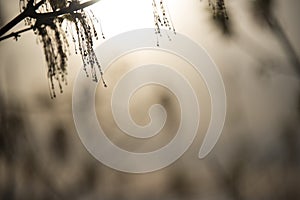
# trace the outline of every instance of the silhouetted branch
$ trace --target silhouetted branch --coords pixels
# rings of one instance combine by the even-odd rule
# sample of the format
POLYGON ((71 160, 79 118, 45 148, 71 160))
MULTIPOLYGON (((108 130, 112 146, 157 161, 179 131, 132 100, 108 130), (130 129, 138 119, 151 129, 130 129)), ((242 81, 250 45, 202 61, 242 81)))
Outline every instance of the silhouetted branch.
POLYGON ((90 1, 83 3, 80 4, 71 2, 69 6, 65 8, 63 8, 57 11, 46 13, 36 13, 36 12, 33 14, 28 16, 37 19, 49 19, 57 17, 65 14, 72 13, 78 10, 80 10, 92 5, 100 0, 90 0, 90 1))
POLYGON ((92 5, 101 0, 92 0, 82 3, 77 3, 71 2, 69 6, 65 8, 63 8, 57 11, 46 13, 37 13, 36 11, 44 2, 45 4, 45 0, 41 0, 40 2, 35 5, 34 5, 29 2, 27 6, 24 11, 17 16, 7 24, 3 27, 0 30, 0 37, 7 33, 10 30, 26 18, 29 17, 37 20, 52 19, 65 14, 72 13, 78 10, 81 10, 87 7, 92 5))
POLYGON ((25 10, 17 16, 3 27, 0 30, 0 36, 2 36, 10 30, 15 26, 22 21, 27 17, 28 17, 28 14, 26 10, 25 10))
POLYGON ((34 27, 32 26, 18 31, 17 32, 13 32, 5 36, 1 37, 0 36, 0 41, 13 37, 14 37, 17 41, 18 37, 20 37, 20 34, 28 31, 34 29, 34 27))
POLYGON ((42 0, 40 1, 34 6, 35 8, 36 11, 40 6, 46 2, 46 0, 42 0))

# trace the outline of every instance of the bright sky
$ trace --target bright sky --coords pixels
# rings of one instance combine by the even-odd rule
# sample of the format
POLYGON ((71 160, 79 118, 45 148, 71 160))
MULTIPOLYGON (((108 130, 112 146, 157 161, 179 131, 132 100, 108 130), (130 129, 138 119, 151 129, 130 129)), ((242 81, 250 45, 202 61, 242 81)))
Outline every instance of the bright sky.
POLYGON ((133 29, 149 27, 153 27, 152 0, 125 0, 127 1, 121 0, 102 0, 91 7, 93 11, 97 18, 101 20, 102 27, 105 34, 109 37, 125 31, 128 31, 133 29))

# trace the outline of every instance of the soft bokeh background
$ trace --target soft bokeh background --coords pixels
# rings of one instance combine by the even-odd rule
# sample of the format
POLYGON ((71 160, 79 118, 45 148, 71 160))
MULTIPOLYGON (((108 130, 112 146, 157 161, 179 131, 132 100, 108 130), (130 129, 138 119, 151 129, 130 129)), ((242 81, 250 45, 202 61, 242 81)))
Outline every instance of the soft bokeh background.
MULTIPOLYGON (((219 199, 300 199, 300 145, 299 108, 300 96, 299 79, 300 31, 299 14, 300 2, 296 0, 237 0, 225 1, 230 17, 229 21, 214 19, 206 1, 192 0, 168 0, 169 9, 177 31, 188 36, 205 48, 218 66, 224 79, 228 101, 227 117, 223 133, 213 152, 203 160, 198 160, 197 155, 209 118, 209 101, 206 89, 201 78, 195 77, 190 65, 186 66, 175 58, 155 52, 140 52, 121 58, 114 64, 114 68, 104 73, 108 83, 113 83, 134 64, 139 63, 144 59, 159 58, 166 62, 171 61, 188 76, 200 99, 204 117, 196 140, 184 156, 168 168, 152 173, 137 175, 121 173, 106 167, 94 159, 86 150, 79 140, 72 117, 71 97, 73 84, 76 74, 81 66, 81 59, 72 53, 69 63, 69 84, 64 89, 64 93, 54 100, 50 100, 46 76, 46 66, 41 45, 37 45, 35 35, 31 32, 23 34, 19 41, 4 40, 0 44, 0 200, 19 199, 219 199)), ((171 92, 159 87, 147 87, 135 95, 130 104, 133 117, 138 124, 148 124, 147 110, 152 103, 160 103, 166 108, 168 115, 166 126, 158 138, 144 144, 123 137, 112 121, 109 109, 105 103, 112 86, 105 90, 99 86, 97 97, 97 113, 100 121, 109 133, 109 137, 117 144, 130 150, 145 151, 161 147, 171 139, 178 126, 178 103, 171 92)), ((95 14, 101 21, 103 30, 107 38, 128 30, 153 26, 151 0, 103 0, 92 8, 95 14)), ((1 27, 19 13, 18 0, 6 1, 0 0, 0 19, 1 27)), ((22 22, 17 28, 23 27, 22 22)))

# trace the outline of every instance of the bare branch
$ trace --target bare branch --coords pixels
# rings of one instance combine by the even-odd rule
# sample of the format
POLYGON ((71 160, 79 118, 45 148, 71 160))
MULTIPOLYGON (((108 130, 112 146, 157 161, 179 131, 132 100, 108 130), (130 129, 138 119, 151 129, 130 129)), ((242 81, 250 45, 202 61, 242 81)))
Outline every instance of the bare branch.
POLYGON ((46 13, 35 13, 28 16, 37 19, 49 19, 53 18, 66 14, 72 13, 78 10, 81 10, 89 6, 90 6, 99 1, 100 0, 90 0, 90 1, 83 3, 80 4, 76 3, 71 3, 68 7, 60 9, 60 10, 52 12, 46 13))
POLYGON ((1 37, 0 36, 0 41, 13 37, 14 37, 17 41, 18 37, 20 37, 20 34, 28 31, 34 29, 34 27, 32 26, 18 31, 17 32, 13 32, 5 36, 1 37))
POLYGON ((10 22, 0 29, 0 37, 2 36, 14 27, 19 23, 25 19, 27 16, 28 18, 28 16, 25 10, 23 10, 25 11, 21 13, 12 20, 10 22))

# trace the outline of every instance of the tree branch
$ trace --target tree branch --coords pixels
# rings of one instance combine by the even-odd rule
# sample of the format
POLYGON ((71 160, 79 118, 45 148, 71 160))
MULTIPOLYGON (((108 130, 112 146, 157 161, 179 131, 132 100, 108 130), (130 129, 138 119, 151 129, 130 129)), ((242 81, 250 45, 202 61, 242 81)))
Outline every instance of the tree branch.
POLYGON ((19 23, 25 19, 25 18, 29 16, 27 14, 25 11, 21 13, 8 23, 3 27, 0 30, 0 37, 2 36, 14 27, 19 23))
POLYGON ((89 6, 90 6, 99 1, 100 0, 90 0, 90 1, 83 3, 80 4, 76 3, 71 3, 68 7, 64 8, 61 9, 53 12, 43 13, 36 13, 36 12, 29 15, 29 17, 40 20, 45 19, 50 19, 58 17, 65 14, 69 14, 79 10, 81 10, 89 6))
MULTIPOLYGON (((37 13, 36 11, 42 4, 46 2, 46 0, 41 0, 40 2, 35 5, 28 4, 25 10, 3 27, 0 30, 0 37, 7 33, 10 30, 27 17, 30 17, 38 20, 45 19, 52 19, 59 16, 66 14, 75 12, 75 11, 83 9, 96 3, 101 0, 91 0, 80 4, 74 3, 71 2, 69 6, 65 8, 63 8, 57 11, 46 13, 37 13)), ((5 37, 1 37, 7 39, 8 38, 6 35, 5 37)))
POLYGON ((34 27, 32 26, 18 31, 17 32, 13 32, 5 36, 1 37, 0 36, 0 41, 13 37, 14 37, 17 41, 18 37, 20 37, 20 34, 28 31, 34 29, 34 27))
POLYGON ((46 2, 46 0, 43 0, 39 1, 34 7, 36 11, 40 6, 46 2))

